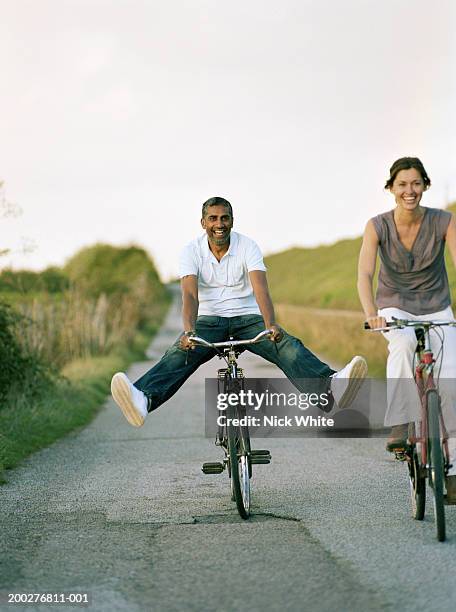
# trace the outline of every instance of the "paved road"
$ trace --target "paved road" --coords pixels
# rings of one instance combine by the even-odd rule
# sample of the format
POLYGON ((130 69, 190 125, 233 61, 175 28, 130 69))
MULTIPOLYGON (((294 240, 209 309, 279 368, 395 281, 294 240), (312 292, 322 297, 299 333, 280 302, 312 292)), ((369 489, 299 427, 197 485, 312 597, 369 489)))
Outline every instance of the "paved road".
MULTIPOLYGON (((32 456, 10 475, 9 483, 0 488, 2 520, 0 563, 0 588, 9 592, 54 591, 82 591, 92 593, 94 611, 193 611, 225 610, 300 611, 453 610, 456 549, 456 508, 447 508, 449 541, 443 544, 436 543, 431 511, 423 524, 410 519, 405 467, 390 460, 383 451, 383 440, 313 439, 273 439, 266 441, 274 457, 270 466, 258 466, 254 475, 253 518, 242 522, 229 498, 226 474, 205 477, 200 470, 203 461, 219 459, 219 450, 204 435, 204 377, 212 375, 217 364, 213 362, 201 369, 167 405, 149 417, 141 430, 130 427, 110 399, 91 426, 32 456)), ((175 307, 151 348, 150 356, 153 361, 179 332, 179 315, 175 307)), ((249 375, 273 376, 278 374, 267 364, 251 356, 240 357, 249 375)), ((135 364, 130 373, 133 378, 150 366, 150 362, 135 364)), ((19 607, 2 605, 0 610, 11 610, 19 607)), ((26 609, 51 610, 44 606, 26 609)))

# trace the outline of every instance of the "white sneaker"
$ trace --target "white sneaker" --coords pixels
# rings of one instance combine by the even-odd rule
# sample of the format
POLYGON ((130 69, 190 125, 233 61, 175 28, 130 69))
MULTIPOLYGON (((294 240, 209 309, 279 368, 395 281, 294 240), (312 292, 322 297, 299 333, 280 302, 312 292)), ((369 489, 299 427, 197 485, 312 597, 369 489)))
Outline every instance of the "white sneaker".
POLYGON ((349 406, 354 400, 367 373, 367 364, 364 358, 360 356, 355 356, 344 368, 331 376, 331 389, 335 402, 339 408, 344 408, 349 406), (337 381, 334 385, 332 381, 337 381))
POLYGON ((148 405, 148 399, 143 392, 139 390, 135 387, 124 373, 118 372, 113 377, 111 383, 111 392, 113 398, 120 408, 130 424, 136 427, 142 426, 148 413, 147 407, 148 405))

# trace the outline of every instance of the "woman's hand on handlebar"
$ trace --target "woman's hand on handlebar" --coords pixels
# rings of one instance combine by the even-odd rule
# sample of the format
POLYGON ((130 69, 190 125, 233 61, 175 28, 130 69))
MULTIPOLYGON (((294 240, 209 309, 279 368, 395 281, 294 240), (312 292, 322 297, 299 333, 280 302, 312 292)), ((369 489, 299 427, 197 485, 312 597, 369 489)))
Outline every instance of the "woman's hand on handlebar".
POLYGON ((379 328, 383 328, 387 326, 386 319, 383 317, 379 316, 374 316, 368 317, 367 316, 366 321, 371 329, 379 328))

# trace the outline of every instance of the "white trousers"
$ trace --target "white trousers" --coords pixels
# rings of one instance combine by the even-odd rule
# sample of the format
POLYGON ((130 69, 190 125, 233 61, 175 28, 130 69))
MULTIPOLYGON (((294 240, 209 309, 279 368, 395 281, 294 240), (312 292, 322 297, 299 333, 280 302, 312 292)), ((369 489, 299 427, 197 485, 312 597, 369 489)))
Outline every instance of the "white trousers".
MULTIPOLYGON (((387 408, 384 421, 386 426, 391 426, 420 420, 420 401, 417 389, 413 382, 415 349, 417 342, 414 328, 406 328, 398 330, 392 330, 383 334, 388 343, 389 355, 387 361, 386 373, 387 377, 387 408), (410 386, 406 380, 410 380, 410 386)), ((450 456, 455 467, 449 472, 456 475, 456 327, 443 327, 430 331, 430 342, 436 364, 434 370, 434 381, 438 384, 444 421, 450 436, 449 444, 450 448, 450 456), (443 338, 443 347, 440 340, 439 335, 443 338)), ((383 316, 388 322, 394 317, 411 320, 429 320, 442 321, 455 320, 450 306, 443 311, 425 315, 414 315, 396 308, 385 308, 378 311, 379 316, 383 316)))

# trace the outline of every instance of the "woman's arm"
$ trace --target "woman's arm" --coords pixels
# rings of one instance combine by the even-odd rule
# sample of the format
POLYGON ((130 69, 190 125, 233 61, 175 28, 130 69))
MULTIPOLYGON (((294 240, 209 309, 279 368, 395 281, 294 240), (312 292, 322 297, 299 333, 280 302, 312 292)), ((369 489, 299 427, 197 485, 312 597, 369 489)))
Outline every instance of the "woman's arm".
POLYGON ((380 327, 384 327, 386 322, 384 318, 377 316, 377 307, 375 303, 373 292, 373 280, 375 272, 378 247, 378 237, 371 219, 367 224, 364 234, 362 246, 360 251, 358 267, 358 284, 357 282, 359 296, 367 321, 371 328, 380 327))
POLYGON ((446 241, 454 265, 456 268, 456 221, 454 216, 452 213, 445 237, 446 241))

